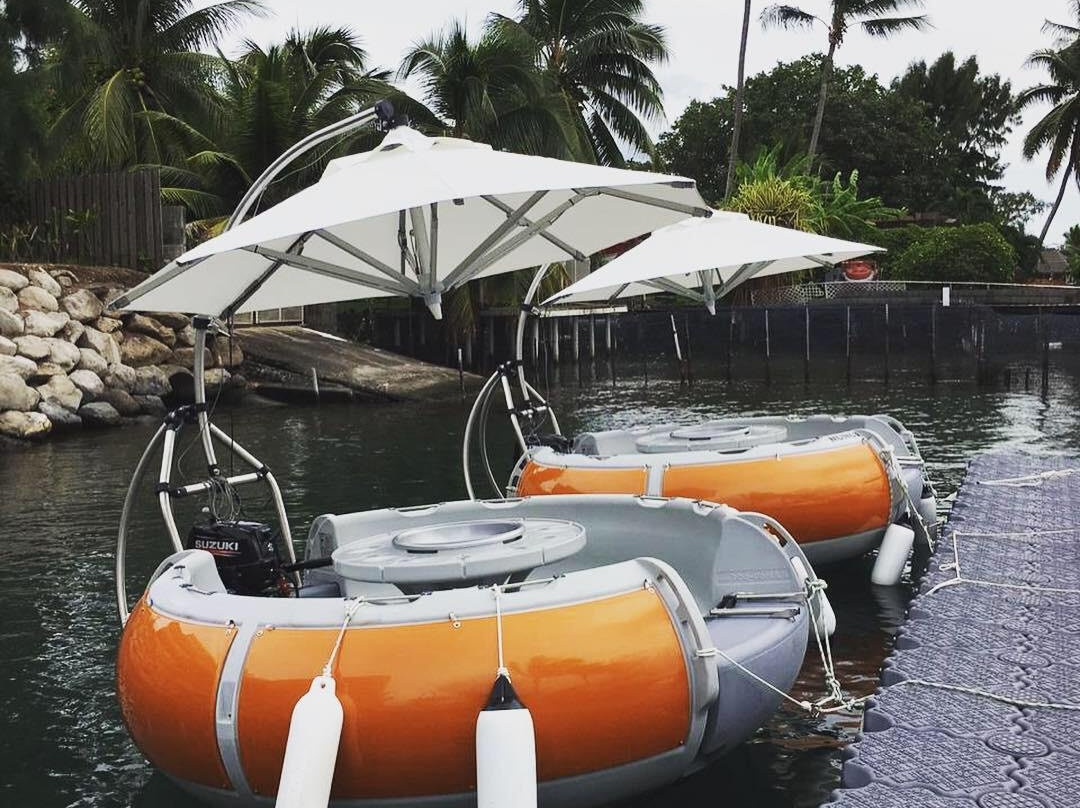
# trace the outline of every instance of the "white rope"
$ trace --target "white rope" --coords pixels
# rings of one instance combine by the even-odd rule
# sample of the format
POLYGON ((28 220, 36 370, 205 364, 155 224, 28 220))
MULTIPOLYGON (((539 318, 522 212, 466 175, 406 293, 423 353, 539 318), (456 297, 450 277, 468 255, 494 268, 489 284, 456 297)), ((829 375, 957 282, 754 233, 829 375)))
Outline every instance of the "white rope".
POLYGON ((498 662, 497 675, 505 676, 510 681, 510 675, 504 661, 502 616, 501 607, 501 587, 497 585, 493 587, 496 614, 497 648, 498 662))
POLYGON ((923 531, 927 538, 928 547, 932 553, 935 549, 935 543, 932 528, 937 526, 937 522, 932 525, 927 525, 911 495, 898 458, 891 447, 886 447, 881 450, 881 454, 886 465, 890 467, 907 504, 909 515, 923 531))
MULTIPOLYGON (((979 535, 984 538, 996 537, 995 534, 962 534, 958 531, 953 531, 951 535, 953 550, 954 562, 943 564, 939 567, 939 571, 952 571, 955 576, 930 588, 925 594, 928 596, 934 594, 944 588, 966 583, 980 586, 1055 594, 1080 594, 1080 589, 1042 586, 1034 584, 1025 584, 1003 581, 992 581, 964 576, 961 570, 958 539, 960 535, 973 536, 979 535)), ((1038 534, 1022 534, 1010 533, 997 536, 1012 537, 1038 534)))
POLYGON ((979 485, 984 485, 994 487, 1038 487, 1047 481, 1070 476, 1074 474, 1080 474, 1080 468, 1070 468, 1066 469, 1053 470, 1035 473, 1016 477, 991 480, 983 480, 975 481, 979 485))
POLYGON ((1020 699, 995 693, 977 688, 941 683, 920 679, 904 679, 894 684, 916 685, 956 692, 960 692, 983 697, 1021 707, 1080 711, 1080 705, 1066 703, 1046 702, 1020 699))
MULTIPOLYGON (((818 715, 852 711, 862 706, 869 696, 849 698, 844 695, 843 690, 837 677, 828 634, 821 630, 813 602, 815 593, 823 592, 827 585, 824 580, 807 578, 805 591, 795 593, 783 593, 782 597, 799 597, 806 602, 815 639, 822 665, 827 694, 815 702, 796 699, 757 674, 718 648, 714 647, 700 649, 696 655, 703 658, 719 656, 761 685, 812 715, 818 715)), ((758 599, 770 597, 766 595, 754 595, 758 599)))
POLYGON ((329 657, 322 671, 322 675, 328 677, 332 677, 332 669, 343 642, 344 635, 349 625, 359 608, 366 602, 364 598, 357 598, 350 605, 346 607, 344 619, 329 657))

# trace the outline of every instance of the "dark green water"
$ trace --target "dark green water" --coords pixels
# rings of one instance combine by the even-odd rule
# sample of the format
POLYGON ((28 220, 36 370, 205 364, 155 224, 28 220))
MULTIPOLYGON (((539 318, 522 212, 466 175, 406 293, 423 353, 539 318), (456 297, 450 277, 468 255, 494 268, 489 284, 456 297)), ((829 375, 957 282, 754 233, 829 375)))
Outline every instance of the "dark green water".
MULTIPOLYGON (((118 633, 112 578, 115 531, 127 478, 155 425, 148 423, 114 432, 77 434, 32 447, 0 446, 0 615, 0 761, 0 806, 187 806, 193 804, 147 765, 127 737, 114 699, 113 664, 118 633)), ((678 418, 740 414, 838 412, 890 412, 918 435, 940 493, 955 491, 967 460, 979 450, 1020 445, 1039 451, 1080 451, 1080 375, 1055 368, 1045 395, 1037 388, 1024 392, 1022 368, 1013 373, 1013 389, 977 387, 969 381, 928 385, 922 371, 897 368, 888 387, 875 380, 846 384, 841 380, 800 383, 722 382, 719 368, 695 367, 698 380, 691 390, 654 376, 664 368, 651 368, 647 387, 640 374, 620 373, 614 389, 605 367, 548 380, 566 431, 678 418)), ((464 497, 458 460, 465 410, 457 402, 441 406, 381 406, 270 407, 220 410, 215 420, 275 469, 281 482, 296 534, 303 536, 313 515, 464 497)), ((748 804, 761 808, 818 805, 839 782, 840 749, 858 728, 858 716, 818 721, 784 709, 748 743, 718 764, 660 793, 638 798, 634 806, 689 805, 748 804)), ((842 680, 854 693, 869 693, 903 612, 911 585, 881 594, 869 586, 867 562, 825 570, 839 622, 835 651, 842 680)), ((138 588, 168 548, 148 495, 131 542, 129 586, 138 588)), ((797 687, 804 697, 820 695, 818 667, 808 663, 797 687)), ((200 455, 195 448, 182 461, 190 479, 196 478, 200 455)), ((501 438, 504 451, 494 459, 509 466, 509 438, 501 438)))

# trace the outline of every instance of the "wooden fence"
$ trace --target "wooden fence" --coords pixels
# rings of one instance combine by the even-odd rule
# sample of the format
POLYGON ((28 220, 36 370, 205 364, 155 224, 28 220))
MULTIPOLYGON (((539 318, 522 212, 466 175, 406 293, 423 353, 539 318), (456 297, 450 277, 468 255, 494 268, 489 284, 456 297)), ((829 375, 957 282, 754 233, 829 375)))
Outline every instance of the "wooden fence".
POLYGON ((27 223, 37 231, 33 240, 33 252, 39 260, 73 260, 82 263, 122 266, 149 271, 157 270, 183 249, 183 208, 161 205, 161 187, 159 171, 149 169, 83 175, 46 179, 33 182, 28 189, 27 223))

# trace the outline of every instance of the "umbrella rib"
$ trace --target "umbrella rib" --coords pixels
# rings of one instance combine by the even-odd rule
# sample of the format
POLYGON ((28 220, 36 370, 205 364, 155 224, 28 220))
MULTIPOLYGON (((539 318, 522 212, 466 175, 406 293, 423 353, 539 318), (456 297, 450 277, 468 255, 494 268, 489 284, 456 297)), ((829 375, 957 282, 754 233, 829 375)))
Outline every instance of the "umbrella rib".
POLYGON ((835 267, 835 262, 831 262, 819 256, 811 255, 805 255, 806 259, 815 263, 822 267, 829 268, 835 267))
POLYGON ((306 256, 289 254, 255 245, 244 249, 269 258, 280 261, 285 265, 304 270, 320 275, 395 294, 409 295, 409 291, 399 284, 324 261, 306 256))
POLYGON ((732 276, 730 280, 723 284, 718 296, 722 297, 730 293, 733 289, 752 278, 756 274, 774 262, 773 261, 760 261, 743 264, 732 276))
MULTIPOLYGON (((547 241, 565 252, 573 258, 582 261, 587 260, 588 256, 583 252, 579 250, 555 235, 542 230, 539 235, 547 241)), ((480 197, 506 214, 512 213, 512 208, 504 202, 496 197, 487 195, 480 197)), ((522 217, 520 221, 527 226, 533 223, 528 217, 522 217)))
POLYGON ((645 280, 641 283, 650 286, 661 291, 668 292, 687 298, 696 302, 704 302, 704 296, 695 291, 682 286, 666 278, 657 278, 659 279, 645 280))
MULTIPOLYGON (((480 256, 456 279, 458 285, 466 283, 498 260, 512 252, 533 236, 549 227, 568 210, 584 198, 600 193, 595 190, 583 190, 578 192, 550 211, 543 217, 525 226, 521 231, 480 256)), ((449 277, 445 284, 447 289, 451 288, 452 281, 449 277)))
POLYGON ((709 209, 668 200, 643 194, 610 187, 602 187, 594 189, 601 194, 629 201, 661 208, 697 217, 706 218, 711 217, 713 212, 709 209))
POLYGON ((350 255, 365 263, 415 294, 420 293, 420 286, 414 281, 372 255, 326 229, 314 231, 315 235, 350 255))
POLYGON ((431 222, 429 252, 428 250, 429 274, 428 289, 434 290, 437 278, 439 220, 438 201, 430 204, 430 218, 431 222))
MULTIPOLYGON (((222 319, 227 319, 235 314, 239 308, 245 304, 284 264, 280 261, 274 260, 265 270, 222 310, 219 316, 222 319)), ((293 242, 286 251, 289 254, 296 254, 300 252, 308 239, 314 234, 306 232, 293 242)))
POLYGON ((469 272, 474 264, 494 245, 508 232, 549 192, 545 190, 535 192, 511 213, 507 217, 505 221, 501 223, 486 237, 449 273, 444 282, 447 288, 452 287, 461 276, 469 272))
POLYGON ((177 263, 172 267, 164 270, 148 279, 138 286, 110 302, 107 309, 115 311, 128 307, 135 301, 162 285, 172 280, 187 271, 196 267, 210 256, 206 256, 183 264, 177 263))
POLYGON ((430 245, 426 222, 425 222, 422 209, 418 207, 413 207, 408 209, 412 226, 414 250, 418 266, 417 273, 417 278, 423 288, 431 288, 430 256, 429 251, 430 245))

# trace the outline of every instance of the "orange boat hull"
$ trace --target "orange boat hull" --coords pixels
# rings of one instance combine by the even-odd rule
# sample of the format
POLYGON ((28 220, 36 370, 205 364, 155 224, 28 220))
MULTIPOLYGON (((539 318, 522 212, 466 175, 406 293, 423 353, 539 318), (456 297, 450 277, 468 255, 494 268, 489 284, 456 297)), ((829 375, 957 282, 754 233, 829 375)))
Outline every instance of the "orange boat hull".
MULTIPOLYGON (((782 523, 802 545, 865 534, 886 528, 891 519, 892 495, 888 476, 876 450, 864 443, 811 452, 783 454, 763 459, 667 464, 662 470, 661 496, 705 500, 725 504, 737 509, 765 513, 782 523)), ((647 494, 648 468, 605 467, 589 457, 587 467, 542 465, 530 460, 525 464, 516 487, 517 496, 613 493, 647 494)))

